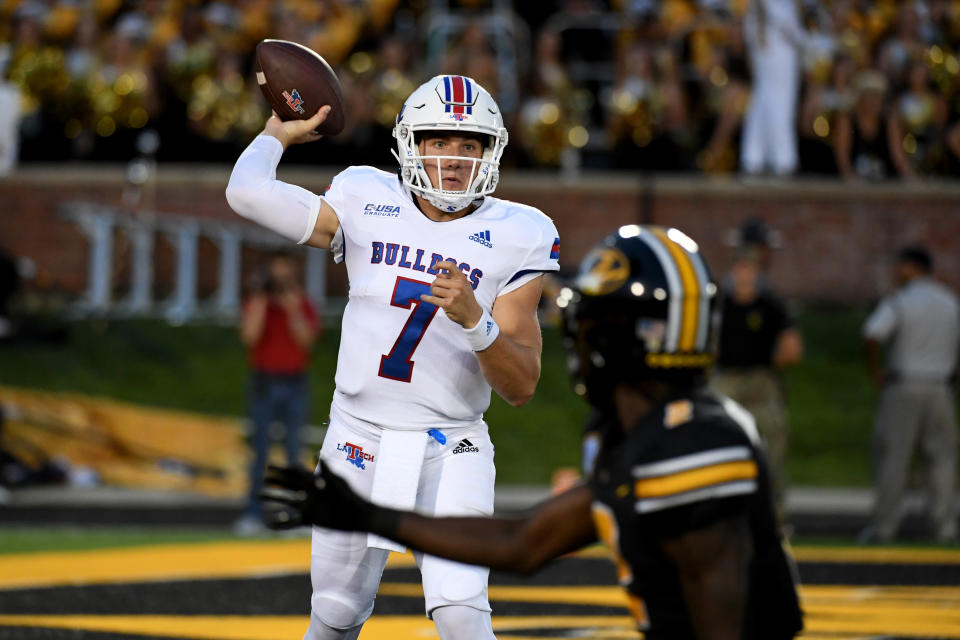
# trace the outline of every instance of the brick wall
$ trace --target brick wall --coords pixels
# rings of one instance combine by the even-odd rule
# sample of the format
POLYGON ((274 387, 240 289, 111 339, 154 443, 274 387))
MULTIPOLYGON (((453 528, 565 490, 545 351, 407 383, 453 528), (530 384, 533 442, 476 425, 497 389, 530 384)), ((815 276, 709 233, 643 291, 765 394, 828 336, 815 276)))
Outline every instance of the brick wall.
MULTIPOLYGON (((746 184, 697 178, 641 179, 629 176, 588 177, 567 181, 553 174, 506 175, 498 196, 536 205, 554 218, 562 239, 561 261, 564 268, 571 271, 587 249, 607 232, 623 224, 646 222, 677 226, 697 240, 715 271, 723 271, 728 254, 724 236, 747 215, 760 216, 781 233, 784 245, 774 253, 770 279, 787 296, 807 301, 868 302, 887 288, 891 255, 904 243, 921 242, 933 249, 937 274, 954 287, 960 287, 960 184, 856 186, 832 182, 794 182, 774 184, 746 184)), ((122 167, 78 167, 64 166, 30 167, 0 181, 0 244, 15 254, 29 256, 37 263, 40 286, 73 293, 83 291, 86 279, 86 249, 83 234, 59 216, 60 203, 72 201, 97 202, 119 207, 125 185, 122 167)), ((175 213, 236 220, 223 199, 227 168, 162 168, 148 197, 158 214, 175 213)), ((281 178, 320 192, 330 181, 332 168, 281 170, 281 178)), ((216 252, 210 247, 201 246, 201 291, 211 291, 216 271, 216 252)), ((172 251, 161 242, 157 255, 158 290, 170 289, 172 251)), ((342 267, 331 268, 331 294, 342 294, 346 286, 342 267)), ((124 284, 125 268, 119 263, 117 281, 124 284)), ((117 246, 118 258, 125 251, 122 241, 117 246)))

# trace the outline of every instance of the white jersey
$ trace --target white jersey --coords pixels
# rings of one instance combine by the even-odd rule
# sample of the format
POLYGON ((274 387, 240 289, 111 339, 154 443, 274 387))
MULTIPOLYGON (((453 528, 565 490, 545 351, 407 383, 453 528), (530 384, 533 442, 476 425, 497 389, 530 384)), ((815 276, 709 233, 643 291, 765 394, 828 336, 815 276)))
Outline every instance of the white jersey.
POLYGON ((430 220, 419 209, 397 176, 371 167, 359 166, 346 169, 335 178, 323 197, 339 218, 340 228, 333 242, 334 259, 346 262, 350 296, 343 316, 334 401, 335 409, 385 428, 401 430, 425 430, 478 424, 489 404, 491 389, 460 326, 448 318, 442 309, 420 300, 438 273, 433 265, 445 259, 456 263, 471 283, 478 304, 490 312, 497 297, 514 290, 544 272, 558 270, 559 238, 551 219, 535 208, 487 196, 476 210, 459 219, 441 222, 430 220))

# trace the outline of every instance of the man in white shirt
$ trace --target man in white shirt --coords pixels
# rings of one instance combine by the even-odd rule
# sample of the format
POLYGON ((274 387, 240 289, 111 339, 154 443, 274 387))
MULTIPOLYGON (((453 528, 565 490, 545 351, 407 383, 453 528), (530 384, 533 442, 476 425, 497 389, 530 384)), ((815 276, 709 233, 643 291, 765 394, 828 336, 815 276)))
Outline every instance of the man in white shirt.
POLYGON ((954 292, 931 278, 932 260, 927 250, 921 247, 907 247, 899 253, 897 267, 898 289, 883 299, 863 327, 869 373, 881 393, 874 429, 873 447, 876 499, 872 521, 859 535, 860 543, 887 542, 894 538, 900 522, 900 503, 914 449, 918 438, 926 459, 930 496, 929 505, 936 538, 946 543, 956 539, 957 525, 954 509, 957 432, 954 385, 960 336, 960 305, 954 292), (880 364, 881 344, 887 344, 886 370, 880 364))
MULTIPOLYGON (((494 99, 471 78, 438 75, 413 92, 398 115, 395 130, 399 175, 364 166, 350 167, 338 174, 322 197, 274 178, 282 150, 291 144, 316 140, 315 128, 326 118, 330 107, 322 107, 311 120, 282 122, 274 116, 238 160, 226 191, 233 210, 299 243, 332 250, 336 260, 346 262, 350 291, 344 314, 330 426, 319 458, 346 478, 354 490, 374 502, 440 516, 493 513, 494 452, 482 417, 493 389, 512 405, 521 405, 533 395, 540 373, 541 338, 536 313, 544 272, 558 270, 559 240, 552 220, 534 208, 492 197, 508 135, 494 99)), ((356 638, 370 613, 388 551, 404 547, 375 536, 314 528, 311 567, 313 592, 308 640, 356 638)), ((444 640, 493 638, 487 594, 487 570, 416 553, 423 579, 426 609, 444 640)))

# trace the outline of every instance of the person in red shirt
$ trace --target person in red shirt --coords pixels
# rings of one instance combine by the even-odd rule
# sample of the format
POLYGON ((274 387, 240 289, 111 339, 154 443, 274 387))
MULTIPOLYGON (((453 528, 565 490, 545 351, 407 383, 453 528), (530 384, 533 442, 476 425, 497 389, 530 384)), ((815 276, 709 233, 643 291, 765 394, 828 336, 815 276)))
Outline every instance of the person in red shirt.
POLYGON ((312 346, 320 330, 319 317, 300 285, 296 264, 290 255, 278 253, 270 257, 265 277, 260 279, 244 305, 240 330, 241 340, 247 348, 251 372, 248 393, 249 417, 254 426, 253 441, 254 457, 250 469, 250 491, 245 511, 235 527, 239 534, 254 534, 262 528, 257 497, 262 485, 262 479, 270 447, 269 427, 275 418, 285 425, 285 447, 288 464, 299 467, 300 431, 308 412, 308 369, 312 346))

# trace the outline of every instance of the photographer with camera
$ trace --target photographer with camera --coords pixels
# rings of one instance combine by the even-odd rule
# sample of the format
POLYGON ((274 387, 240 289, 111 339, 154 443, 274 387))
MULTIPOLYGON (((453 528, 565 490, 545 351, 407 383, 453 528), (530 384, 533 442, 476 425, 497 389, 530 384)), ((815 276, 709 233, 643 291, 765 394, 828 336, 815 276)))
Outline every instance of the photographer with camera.
POLYGON ((256 534, 263 529, 257 498, 270 448, 270 425, 275 418, 285 426, 285 448, 288 465, 300 466, 300 432, 308 413, 308 368, 312 347, 320 329, 319 316, 304 292, 299 280, 296 262, 289 254, 275 253, 270 256, 265 269, 251 282, 250 295, 244 303, 240 328, 241 340, 247 348, 251 372, 248 385, 248 412, 254 428, 252 442, 254 454, 250 469, 250 491, 244 515, 235 523, 235 531, 242 535, 256 534))

